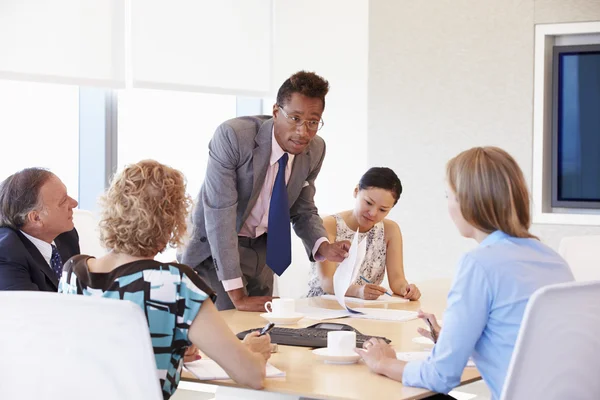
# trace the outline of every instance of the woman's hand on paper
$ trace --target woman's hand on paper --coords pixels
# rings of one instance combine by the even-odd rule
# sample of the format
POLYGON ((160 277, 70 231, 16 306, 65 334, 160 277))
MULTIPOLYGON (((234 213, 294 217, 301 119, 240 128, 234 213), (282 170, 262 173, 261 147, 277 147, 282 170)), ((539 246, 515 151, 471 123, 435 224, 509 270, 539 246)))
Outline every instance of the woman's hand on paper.
POLYGON ((199 349, 194 345, 190 345, 186 350, 184 354, 184 363, 185 363, 191 362, 202 359, 199 353, 199 349))
POLYGON ((265 360, 268 360, 271 356, 271 343, 270 336, 271 335, 267 334, 260 336, 258 331, 254 331, 246 335, 243 340, 243 343, 247 345, 250 351, 262 355, 265 360))
POLYGON ((426 313, 422 310, 418 310, 418 318, 423 319, 427 324, 428 319, 431 324, 431 326, 434 331, 436 340, 432 337, 431 331, 420 327, 418 329, 418 333, 423 336, 435 342, 439 336, 442 329, 437 320, 434 314, 426 313))
POLYGON ((397 361, 395 350, 388 344, 383 339, 372 338, 363 343, 363 349, 355 349, 356 353, 360 355, 370 370, 379 374, 384 374, 385 365, 391 360, 397 361))
POLYGON ((378 298, 386 292, 386 289, 378 285, 372 284, 366 284, 364 285, 360 285, 358 289, 358 297, 367 300, 374 300, 378 298))
POLYGON ((417 286, 413 284, 406 284, 402 289, 399 294, 406 299, 414 301, 419 299, 421 297, 421 293, 417 286))

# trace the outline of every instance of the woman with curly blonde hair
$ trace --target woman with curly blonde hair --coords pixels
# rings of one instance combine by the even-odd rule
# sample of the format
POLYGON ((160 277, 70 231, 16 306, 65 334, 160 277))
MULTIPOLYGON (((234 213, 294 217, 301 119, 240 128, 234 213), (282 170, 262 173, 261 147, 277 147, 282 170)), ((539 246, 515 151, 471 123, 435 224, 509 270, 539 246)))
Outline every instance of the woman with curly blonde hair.
POLYGON ((164 398, 168 399, 176 389, 179 382, 182 364, 188 348, 196 346, 222 366, 234 380, 257 389, 261 388, 265 373, 265 364, 270 355, 270 339, 267 335, 260 337, 255 333, 248 335, 242 344, 228 328, 214 306, 214 293, 189 266, 173 263, 161 263, 153 259, 169 245, 180 246, 186 233, 186 218, 191 202, 185 191, 185 180, 182 172, 152 160, 145 160, 129 166, 113 179, 111 186, 101 200, 102 208, 100 227, 101 242, 110 252, 98 259, 85 255, 75 256, 65 263, 59 289, 62 293, 130 300, 139 305, 146 313, 164 398))
MULTIPOLYGON (((364 350, 358 350, 370 369, 411 386, 421 387, 440 393, 447 393, 459 384, 461 375, 471 355, 494 399, 500 398, 505 378, 527 302, 534 292, 545 285, 573 281, 573 276, 566 262, 556 253, 530 233, 530 200, 524 176, 516 161, 505 151, 496 147, 476 147, 459 154, 448 162, 446 170, 448 209, 451 218, 462 236, 473 239, 480 244, 461 258, 448 298, 443 328, 439 326, 434 315, 420 312, 420 317, 429 322, 432 331, 419 328, 419 333, 436 343, 427 360, 407 363, 396 359, 396 353, 384 342, 372 339, 364 344, 364 350)), ((448 398, 441 394, 434 398, 448 398)))

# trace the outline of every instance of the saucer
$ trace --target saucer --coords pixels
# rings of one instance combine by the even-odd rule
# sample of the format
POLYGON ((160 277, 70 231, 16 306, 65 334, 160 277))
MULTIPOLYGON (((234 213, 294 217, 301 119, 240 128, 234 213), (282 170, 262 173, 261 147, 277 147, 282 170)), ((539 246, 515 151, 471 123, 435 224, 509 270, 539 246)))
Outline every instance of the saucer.
POLYGON ((273 323, 280 325, 293 324, 297 322, 304 317, 304 314, 299 313, 295 312, 295 313, 287 315, 278 315, 271 313, 264 313, 260 314, 261 317, 273 323))
POLYGON ((332 355, 328 354, 328 348, 319 348, 311 351, 318 359, 323 361, 328 364, 354 364, 360 359, 360 355, 353 353, 345 355, 332 355))

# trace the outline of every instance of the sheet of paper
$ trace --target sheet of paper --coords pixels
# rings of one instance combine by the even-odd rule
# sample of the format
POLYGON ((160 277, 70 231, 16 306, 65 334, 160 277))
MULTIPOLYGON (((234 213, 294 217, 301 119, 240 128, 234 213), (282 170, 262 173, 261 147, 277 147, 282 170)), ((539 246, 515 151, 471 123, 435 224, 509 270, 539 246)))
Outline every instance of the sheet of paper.
POLYGON ((325 320, 331 319, 344 318, 350 316, 350 312, 346 310, 336 309, 329 309, 307 306, 305 307, 297 308, 297 311, 304 314, 304 318, 309 319, 320 321, 325 320))
POLYGON ((362 240, 359 244, 359 240, 358 229, 351 243, 348 257, 342 262, 338 266, 333 278, 335 298, 342 307, 352 313, 356 312, 345 305, 345 294, 362 263, 366 253, 366 240, 362 240))
MULTIPOLYGON (((205 359, 183 364, 186 369, 200 380, 225 380, 230 379, 226 372, 213 360, 205 359)), ((266 368, 266 378, 281 377, 285 377, 286 373, 267 363, 266 368)))
MULTIPOLYGON (((406 303, 410 300, 397 296, 389 296, 384 294, 378 298, 373 300, 368 300, 359 298, 351 297, 345 297, 345 303, 370 304, 377 304, 400 303, 406 303)), ((321 296, 322 299, 336 300, 336 297, 333 295, 326 294, 321 296)))
POLYGON ((355 308, 354 310, 360 313, 350 315, 352 318, 373 319, 379 320, 401 322, 413 320, 418 318, 417 312, 411 311, 391 309, 373 308, 355 308))
MULTIPOLYGON (((415 361, 426 360, 431 352, 427 351, 421 352, 397 352, 396 355, 398 360, 407 361, 405 362, 415 361)), ((466 366, 469 367, 476 367, 474 362, 470 357, 466 366)))

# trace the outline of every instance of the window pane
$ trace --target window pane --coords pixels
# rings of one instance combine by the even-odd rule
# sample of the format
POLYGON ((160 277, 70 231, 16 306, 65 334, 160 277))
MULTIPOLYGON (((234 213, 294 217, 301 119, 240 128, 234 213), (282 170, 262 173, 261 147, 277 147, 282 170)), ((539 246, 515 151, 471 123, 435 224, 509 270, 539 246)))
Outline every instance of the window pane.
POLYGON ((2 132, 2 161, 0 165, 0 181, 19 170, 28 167, 42 167, 47 168, 57 175, 67 187, 69 196, 78 199, 79 131, 79 88, 75 86, 46 84, 0 80, 0 109, 2 113, 0 120, 0 132, 2 132))
MULTIPOLYGON (((153 159, 181 170, 186 175, 188 192, 195 200, 204 179, 208 157, 208 144, 216 128, 223 122, 236 116, 236 100, 235 96, 142 89, 129 89, 118 92, 118 161, 119 171, 126 165, 145 159, 153 159)), ((174 251, 169 250, 158 259, 174 260, 174 251)))

